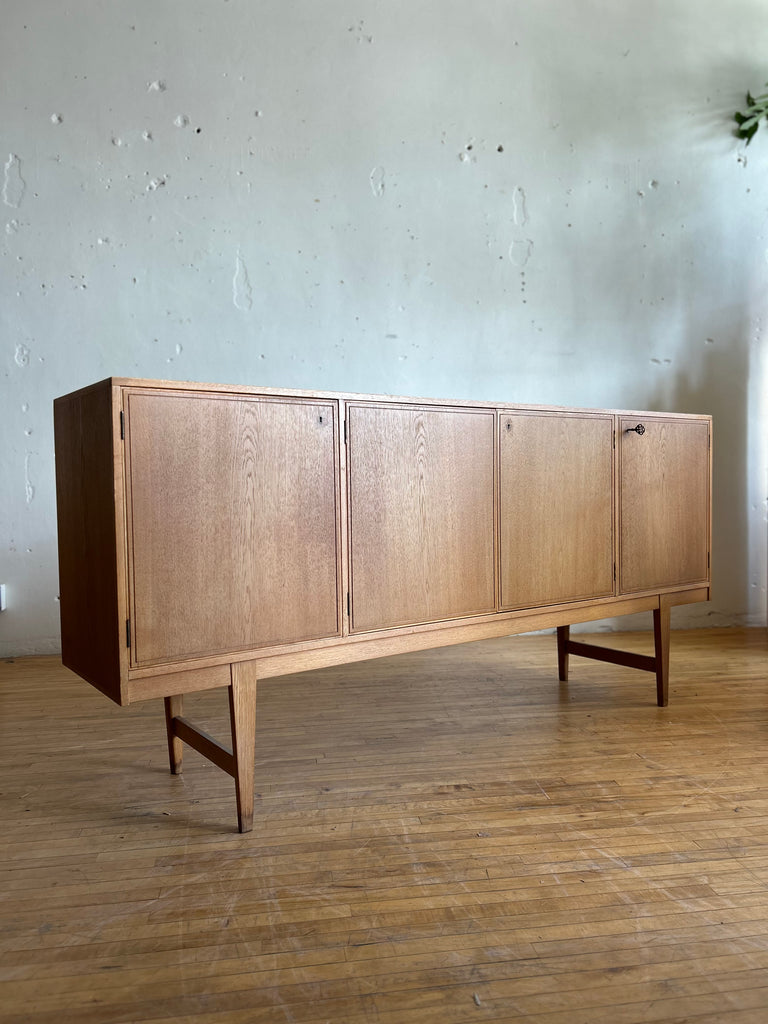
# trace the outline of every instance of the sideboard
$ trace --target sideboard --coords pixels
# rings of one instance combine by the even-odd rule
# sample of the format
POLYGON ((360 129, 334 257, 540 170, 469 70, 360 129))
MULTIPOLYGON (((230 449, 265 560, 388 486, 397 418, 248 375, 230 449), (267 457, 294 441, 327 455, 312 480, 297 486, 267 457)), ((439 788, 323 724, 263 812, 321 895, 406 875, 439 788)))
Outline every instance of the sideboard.
POLYGON ((364 659, 556 627, 560 679, 566 679, 571 653, 654 672, 659 706, 668 701, 670 607, 710 599, 711 420, 709 416, 426 400, 118 378, 111 378, 57 399, 54 404, 63 663, 120 705, 148 698, 164 697, 171 772, 180 773, 184 741, 234 777, 240 832, 253 828, 256 680, 364 659), (570 639, 569 625, 643 611, 653 612, 654 654, 636 655, 570 639), (183 694, 217 687, 228 688, 232 750, 191 723, 183 714, 183 694))

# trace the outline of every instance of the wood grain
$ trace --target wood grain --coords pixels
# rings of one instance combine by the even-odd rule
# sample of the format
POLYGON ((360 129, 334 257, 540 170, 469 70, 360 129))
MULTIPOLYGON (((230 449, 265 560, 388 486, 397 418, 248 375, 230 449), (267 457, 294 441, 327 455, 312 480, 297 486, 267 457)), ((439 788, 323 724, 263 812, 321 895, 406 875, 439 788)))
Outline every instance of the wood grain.
MULTIPOLYGON (((765 742, 767 631, 701 630, 673 634, 670 707, 660 711, 648 698, 654 680, 631 670, 573 658, 568 685, 553 679, 554 638, 545 636, 505 639, 333 669, 260 688, 255 767, 258 828, 242 836, 232 831, 232 780, 189 750, 183 777, 168 774, 161 700, 118 709, 48 657, 0 663, 0 1023, 5 1024, 273 1024, 277 1021, 413 1024, 462 1024, 470 1020, 543 1024, 694 1021, 698 1024, 763 1024, 768 1006, 768 754, 765 742)), ((186 699, 190 716, 225 736, 229 719, 226 694, 212 691, 186 699)), ((600 642, 641 653, 653 648, 652 634, 600 636, 600 642)))
POLYGON ((183 695, 178 695, 164 696, 164 704, 169 755, 170 769, 173 775, 181 774, 183 768, 183 743, 176 730, 174 720, 183 716, 183 695))
POLYGON ((352 405, 348 409, 349 512, 352 630, 359 631, 465 616, 494 610, 494 412, 472 412, 464 410, 352 405))
POLYGON ((133 587, 134 664, 149 665, 212 653, 235 651, 338 634, 338 530, 336 474, 335 405, 307 402, 130 392, 127 399, 127 441, 129 445, 132 583, 133 587))
POLYGON ((619 575, 620 593, 628 593, 668 586, 709 580, 708 557, 710 490, 709 420, 683 420, 646 416, 640 421, 646 431, 641 435, 631 430, 639 422, 634 418, 620 418, 619 441, 620 467, 619 492, 620 540, 619 575))
POLYGON ((120 615, 116 531, 112 389, 107 385, 89 389, 76 397, 57 399, 54 404, 60 605, 63 659, 68 666, 116 702, 121 703, 121 670, 120 647, 125 645, 125 621, 120 615))
POLYGON ((608 416, 537 415, 508 412, 500 416, 500 512, 501 606, 506 609, 529 608, 613 594, 613 418, 608 416))
POLYGON ((229 688, 230 728, 232 742, 239 833, 249 832, 253 828, 254 801, 255 717, 256 713, 257 677, 253 663, 246 662, 233 665, 231 672, 231 684, 229 688))
POLYGON ((653 612, 655 649, 657 692, 657 702, 659 707, 667 707, 669 699, 669 677, 671 626, 671 607, 667 598, 663 594, 660 598, 659 608, 653 612))

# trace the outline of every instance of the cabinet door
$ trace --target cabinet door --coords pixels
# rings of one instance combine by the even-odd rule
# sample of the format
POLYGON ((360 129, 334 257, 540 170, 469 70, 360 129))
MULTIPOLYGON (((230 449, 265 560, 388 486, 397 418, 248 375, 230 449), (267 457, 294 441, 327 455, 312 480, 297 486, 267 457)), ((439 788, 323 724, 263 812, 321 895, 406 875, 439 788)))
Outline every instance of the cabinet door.
POLYGON ((707 581, 709 540, 709 424, 706 420, 641 417, 642 434, 635 431, 639 419, 622 417, 619 422, 620 450, 620 591, 627 593, 707 581))
POLYGON ((554 414, 503 413, 500 422, 500 518, 501 602, 503 609, 526 608, 608 596, 613 594, 613 417, 554 414))
POLYGON ((443 408, 348 406, 348 430, 352 630, 361 631, 495 611, 494 555, 494 412, 443 408))
POLYGON ((183 393, 129 391, 126 417, 129 472, 129 511, 133 662, 144 665, 335 635, 339 632, 337 513, 336 403, 183 393))

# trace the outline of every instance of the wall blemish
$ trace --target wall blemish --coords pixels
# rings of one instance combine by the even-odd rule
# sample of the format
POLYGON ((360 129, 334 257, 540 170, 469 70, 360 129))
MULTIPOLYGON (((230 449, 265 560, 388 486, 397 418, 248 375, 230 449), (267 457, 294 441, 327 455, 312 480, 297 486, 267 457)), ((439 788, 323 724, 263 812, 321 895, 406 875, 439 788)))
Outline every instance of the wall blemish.
POLYGON ((360 20, 356 26, 354 25, 349 26, 347 32, 355 34, 355 39, 358 44, 364 43, 371 44, 373 41, 373 35, 366 33, 364 21, 360 20))
POLYGON ((233 301, 236 308, 242 311, 249 311, 252 307, 252 288, 249 279, 247 268, 239 249, 236 256, 235 271, 233 279, 233 301))
POLYGON ((383 197, 385 190, 385 172, 383 167, 378 166, 372 170, 369 177, 371 189, 373 196, 377 198, 383 197))
POLYGON ((530 239, 520 239, 512 242, 509 248, 509 258, 514 265, 522 270, 528 263, 532 254, 533 248, 533 241, 530 239))
POLYGON ((512 201, 513 199, 513 221, 516 226, 522 227, 527 223, 528 219, 526 204, 526 195, 524 189, 517 185, 513 191, 512 201))
POLYGON ((21 173, 21 162, 18 156, 11 152, 4 166, 4 176, 2 193, 4 204, 15 209, 20 206, 25 191, 26 185, 21 173))
POLYGON ((31 504, 34 499, 35 493, 35 488, 32 482, 30 474, 30 463, 33 453, 28 451, 25 455, 24 471, 25 473, 25 497, 27 505, 31 504))
POLYGON ((15 349, 15 354, 14 358, 16 363, 19 367, 25 367, 29 365, 30 359, 30 351, 28 347, 22 343, 17 343, 15 349))
POLYGON ((473 154, 474 148, 474 139, 471 139, 459 154, 459 161, 466 163, 473 163, 477 161, 473 154))
POLYGON ((63 118, 61 114, 57 113, 53 113, 50 118, 51 123, 54 125, 59 125, 63 123, 63 118))

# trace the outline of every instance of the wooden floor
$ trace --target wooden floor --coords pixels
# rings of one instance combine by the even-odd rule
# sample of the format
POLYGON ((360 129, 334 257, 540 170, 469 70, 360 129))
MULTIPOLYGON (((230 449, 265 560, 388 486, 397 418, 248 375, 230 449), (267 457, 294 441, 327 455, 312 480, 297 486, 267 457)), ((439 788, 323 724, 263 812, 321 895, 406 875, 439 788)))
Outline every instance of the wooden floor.
MULTIPOLYGON (((124 1024, 128 1022, 372 1024, 529 1021, 538 1024, 630 1024, 642 1021, 755 1024, 768 1022, 768 634, 765 630, 673 632, 670 707, 658 709, 652 675, 573 658, 570 684, 558 684, 554 637, 518 637, 331 669, 262 684, 259 692, 256 824, 252 834, 237 834, 232 780, 188 749, 182 778, 168 774, 163 705, 158 700, 121 710, 48 657, 0 663, 0 1017, 3 1024, 124 1024)), ((225 738, 227 698, 223 690, 187 699, 187 714, 225 738)), ((650 635, 602 637, 610 645, 648 652, 650 635)))

